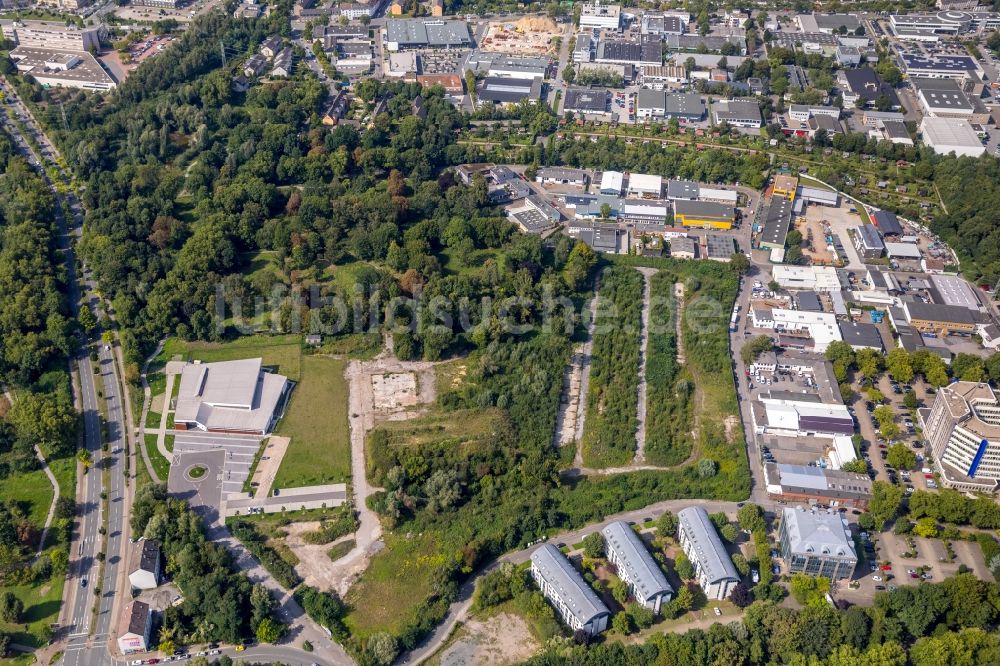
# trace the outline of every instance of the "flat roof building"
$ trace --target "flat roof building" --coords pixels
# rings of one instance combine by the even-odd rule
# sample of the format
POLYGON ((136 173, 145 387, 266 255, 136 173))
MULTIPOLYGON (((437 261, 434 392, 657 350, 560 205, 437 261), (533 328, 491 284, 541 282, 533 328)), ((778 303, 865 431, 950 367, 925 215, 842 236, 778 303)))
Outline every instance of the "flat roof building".
POLYGON ((697 581, 709 599, 726 599, 741 579, 713 524, 704 508, 700 506, 691 506, 679 511, 677 515, 679 524, 677 531, 679 543, 695 569, 697 581))
POLYGON ((955 153, 959 157, 964 156, 977 157, 985 153, 986 149, 969 122, 960 118, 944 118, 924 117, 920 125, 920 131, 924 143, 936 153, 941 154, 955 153))
POLYGON ((635 600, 644 607, 659 613, 662 604, 670 601, 674 591, 657 563, 650 554, 639 535, 625 521, 615 521, 606 526, 602 531, 606 544, 606 550, 609 562, 615 566, 617 574, 628 586, 635 600))
POLYGON ((881 337, 875 325, 861 322, 840 322, 839 326, 842 339, 849 344, 854 350, 865 349, 872 349, 880 352, 884 351, 881 337))
POLYGON ((760 110, 757 100, 751 99, 719 100, 712 105, 715 124, 727 123, 731 126, 749 128, 759 128, 763 125, 760 110))
POLYGON ((680 199, 689 200, 694 200, 699 197, 700 189, 699 184, 693 181, 685 180, 667 180, 667 199, 673 201, 680 199))
POLYGON ((943 485, 963 491, 994 492, 1000 479, 1000 404, 994 391, 987 384, 960 381, 939 389, 924 424, 926 436, 934 458, 941 465, 943 485))
POLYGON ((842 30, 853 33, 861 24, 857 16, 852 14, 815 14, 799 14, 795 18, 800 30, 804 32, 819 32, 829 34, 842 30))
POLYGON ((581 169, 577 169, 558 167, 540 167, 536 172, 536 182, 544 184, 570 184, 580 186, 585 186, 589 179, 587 172, 581 169))
POLYGON ((982 81, 984 73, 981 66, 975 58, 967 55, 952 55, 940 54, 928 56, 907 53, 903 53, 900 57, 904 71, 909 77, 949 78, 962 80, 968 78, 982 81))
POLYGON ((766 463, 764 468, 767 492, 772 499, 790 502, 800 502, 865 509, 871 497, 871 480, 867 475, 808 466, 776 463, 766 463))
POLYGON ((620 26, 621 22, 621 5, 610 5, 595 3, 583 5, 580 12, 579 25, 582 28, 601 28, 617 30, 620 26))
POLYGON ((481 82, 478 93, 479 103, 492 103, 498 106, 513 105, 526 101, 532 103, 538 102, 541 97, 542 85, 542 78, 537 78, 529 80, 500 77, 487 77, 481 82))
POLYGON ((932 294, 935 302, 955 306, 960 306, 975 311, 981 311, 982 305, 975 289, 964 279, 958 276, 931 274, 930 279, 932 286, 932 294))
POLYGON ((468 24, 463 21, 436 19, 391 19, 387 20, 385 28, 385 39, 387 48, 391 51, 412 48, 468 48, 472 43, 468 24))
POLYGON ((638 42, 619 40, 602 40, 598 44, 594 61, 598 63, 644 65, 658 66, 663 64, 662 47, 658 40, 649 39, 638 42))
POLYGON ((544 544, 531 555, 531 574, 543 595, 554 606, 565 623, 574 631, 581 630, 592 636, 602 633, 607 627, 610 612, 594 591, 561 552, 553 544, 544 544))
POLYGON ((79 28, 75 26, 67 26, 65 22, 33 20, 5 20, 0 20, 0 27, 4 36, 22 47, 30 47, 44 50, 98 52, 101 47, 100 42, 107 34, 106 26, 102 25, 79 28))
POLYGON ((630 173, 628 178, 627 195, 650 196, 654 198, 660 198, 662 194, 662 177, 658 175, 635 173, 630 173))
POLYGON ((637 96, 636 109, 636 117, 641 118, 674 118, 687 122, 697 122, 703 120, 706 115, 706 104, 699 94, 691 93, 668 93, 663 91, 640 89, 637 96))
POLYGON ((592 89, 576 87, 568 87, 566 91, 562 110, 584 115, 597 115, 610 117, 611 113, 610 106, 610 91, 606 89, 592 89))
POLYGON ((261 358, 211 363, 190 363, 185 365, 181 373, 179 391, 175 405, 175 427, 179 430, 196 429, 214 432, 247 433, 261 435, 269 433, 280 415, 280 409, 290 387, 287 377, 263 370, 261 358))
POLYGON ((946 116, 970 116, 975 113, 976 107, 965 93, 959 83, 953 79, 912 78, 910 82, 917 94, 918 100, 925 114, 935 117, 946 116))
POLYGON ((670 256, 675 258, 696 259, 696 244, 693 238, 686 236, 677 236, 669 239, 670 256))
POLYGON ((709 233, 705 235, 705 258, 716 261, 726 262, 730 262, 735 251, 734 237, 725 235, 709 233))
POLYGON ((767 212, 764 225, 758 241, 760 247, 770 249, 784 249, 792 215, 792 200, 783 196, 772 196, 767 212))
POLYGON ((790 572, 825 577, 831 580, 839 580, 851 577, 859 561, 846 519, 838 512, 805 509, 801 507, 785 507, 782 511, 782 518, 779 528, 779 540, 782 556, 790 572))
POLYGON ((777 265, 772 268, 772 277, 782 289, 797 290, 806 290, 818 292, 832 292, 841 290, 842 286, 835 268, 827 266, 805 266, 777 265))
POLYGON ((600 193, 607 195, 620 196, 622 192, 624 183, 624 173, 616 171, 604 171, 601 178, 600 193))
POLYGON ((884 82, 874 69, 867 67, 861 67, 841 71, 846 88, 844 92, 844 107, 856 106, 859 99, 861 102, 860 106, 874 105, 881 98, 885 98, 890 109, 900 109, 900 102, 898 96, 892 86, 884 82))
POLYGON ((720 229, 730 229, 735 221, 735 210, 733 206, 707 201, 702 201, 683 199, 677 199, 673 202, 675 223, 685 227, 694 227, 720 229))
POLYGON ((931 333, 937 335, 945 335, 956 334, 971 335, 976 332, 976 327, 985 319, 982 314, 962 306, 954 305, 924 303, 920 301, 903 301, 903 308, 908 324, 921 333, 931 333))
POLYGON ((85 51, 61 51, 23 46, 17 46, 9 54, 19 72, 30 76, 42 86, 73 88, 92 91, 106 91, 114 89, 118 84, 110 77, 93 55, 85 51))

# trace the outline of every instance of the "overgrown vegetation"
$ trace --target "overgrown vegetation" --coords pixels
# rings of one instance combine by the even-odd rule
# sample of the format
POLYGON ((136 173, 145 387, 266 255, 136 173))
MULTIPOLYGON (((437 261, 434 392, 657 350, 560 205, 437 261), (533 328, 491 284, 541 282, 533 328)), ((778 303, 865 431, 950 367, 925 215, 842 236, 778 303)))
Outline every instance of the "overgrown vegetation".
POLYGON ((664 466, 676 465, 686 460, 692 450, 693 386, 692 378, 678 362, 676 333, 677 303, 674 295, 675 277, 672 273, 660 272, 652 276, 650 322, 646 368, 647 395, 645 452, 647 461, 652 464, 664 466))
POLYGON ((614 266, 604 271, 601 280, 597 307, 588 393, 586 397, 587 416, 581 444, 584 464, 590 467, 608 467, 624 465, 631 461, 635 448, 639 370, 639 351, 643 297, 643 277, 637 270, 623 266, 614 266))

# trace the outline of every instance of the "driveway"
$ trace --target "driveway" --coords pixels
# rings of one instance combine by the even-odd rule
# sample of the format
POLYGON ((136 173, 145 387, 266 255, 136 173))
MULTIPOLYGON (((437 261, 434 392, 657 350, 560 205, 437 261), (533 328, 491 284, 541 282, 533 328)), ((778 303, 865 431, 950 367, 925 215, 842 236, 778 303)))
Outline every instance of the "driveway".
MULTIPOLYGON (((199 453, 213 451, 223 451, 225 455, 222 467, 222 492, 242 494, 244 482, 247 478, 255 456, 260 447, 262 438, 254 436, 230 435, 197 431, 179 431, 174 433, 174 457, 182 453, 199 453)), ((172 463, 170 476, 172 480, 175 475, 174 466, 172 463)))

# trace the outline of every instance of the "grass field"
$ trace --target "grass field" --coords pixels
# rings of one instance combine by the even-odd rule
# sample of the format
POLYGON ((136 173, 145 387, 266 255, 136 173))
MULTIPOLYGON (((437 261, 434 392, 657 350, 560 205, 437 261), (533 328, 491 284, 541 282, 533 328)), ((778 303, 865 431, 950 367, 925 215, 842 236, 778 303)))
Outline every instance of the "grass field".
POLYGON ((284 417, 278 426, 277 434, 292 438, 274 482, 274 487, 280 488, 305 486, 349 481, 351 468, 348 417, 348 386, 344 377, 345 361, 318 356, 301 357, 301 380, 294 389, 284 417))
POLYGON ((349 611, 344 620, 354 636, 361 639, 381 630, 396 633, 409 623, 415 610, 431 591, 430 572, 445 561, 446 555, 438 553, 433 535, 429 533, 414 535, 408 540, 404 534, 387 533, 385 537, 386 548, 371 560, 368 570, 350 590, 345 600, 349 607, 349 611))
POLYGON ((14 502, 24 509, 30 521, 40 529, 44 526, 45 519, 53 498, 53 492, 52 487, 43 470, 39 469, 15 476, 0 483, 0 502, 14 502))
POLYGON ((145 434, 144 437, 146 449, 154 470, 161 481, 166 482, 169 472, 170 462, 160 454, 156 444, 157 435, 149 434, 145 434))
POLYGON ((161 355, 165 360, 169 360, 175 356, 207 362, 212 362, 261 357, 265 366, 271 367, 291 380, 298 381, 301 377, 301 338, 297 335, 285 336, 251 336, 225 343, 189 342, 173 338, 168 340, 161 355))
POLYGON ((15 586, 0 586, 0 593, 13 592, 24 604, 23 622, 16 624, 0 622, 0 631, 10 634, 12 642, 36 648, 47 644, 48 625, 56 621, 61 602, 63 588, 64 576, 56 575, 48 581, 38 584, 15 586))

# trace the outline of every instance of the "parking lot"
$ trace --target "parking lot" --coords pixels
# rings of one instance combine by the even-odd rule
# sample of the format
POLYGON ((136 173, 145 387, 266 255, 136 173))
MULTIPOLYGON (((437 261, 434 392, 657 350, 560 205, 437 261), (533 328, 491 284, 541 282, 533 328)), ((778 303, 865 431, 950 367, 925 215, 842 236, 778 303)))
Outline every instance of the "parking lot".
MULTIPOLYGON (((221 492, 226 493, 241 493, 244 482, 248 476, 255 455, 261 445, 261 438, 247 435, 227 435, 215 433, 198 432, 176 432, 173 451, 176 460, 179 454, 223 451, 226 455, 221 460, 220 470, 221 478, 221 492)), ((183 470, 177 470, 176 461, 171 467, 170 479, 183 470)))
POLYGON ((960 566, 965 565, 978 577, 984 580, 992 579, 978 544, 960 540, 951 542, 955 557, 950 559, 944 540, 896 535, 890 531, 875 536, 875 542, 870 544, 861 539, 865 553, 866 562, 856 570, 853 583, 849 586, 845 580, 837 586, 836 597, 858 604, 870 604, 875 591, 890 590, 902 585, 916 586, 923 582, 938 582, 957 574, 960 566))

